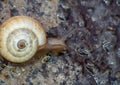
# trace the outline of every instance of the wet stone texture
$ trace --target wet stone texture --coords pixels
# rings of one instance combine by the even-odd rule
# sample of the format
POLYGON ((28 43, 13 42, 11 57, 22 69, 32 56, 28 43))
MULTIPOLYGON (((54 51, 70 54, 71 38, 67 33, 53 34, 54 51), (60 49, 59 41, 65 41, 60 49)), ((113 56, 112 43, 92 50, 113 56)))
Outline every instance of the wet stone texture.
POLYGON ((4 60, 1 56, 0 61, 0 85, 120 85, 120 29, 120 0, 0 0, 0 25, 7 19, 13 16, 20 15, 26 15, 34 18, 38 20, 42 24, 46 31, 49 36, 58 36, 66 40, 67 50, 63 52, 58 55, 55 55, 51 53, 46 54, 44 57, 37 55, 31 60, 27 63, 19 64, 15 64, 4 60))

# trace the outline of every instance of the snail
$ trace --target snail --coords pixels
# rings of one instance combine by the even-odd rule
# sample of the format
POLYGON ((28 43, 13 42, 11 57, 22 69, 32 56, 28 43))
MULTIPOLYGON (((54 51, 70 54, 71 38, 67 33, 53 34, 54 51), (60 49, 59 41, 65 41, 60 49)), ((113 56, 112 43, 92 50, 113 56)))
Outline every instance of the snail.
POLYGON ((52 50, 63 49, 65 48, 65 44, 63 40, 59 38, 50 38, 45 36, 47 36, 45 31, 41 24, 35 19, 27 16, 15 16, 5 21, 0 27, 0 52, 3 57, 7 60, 11 62, 18 63, 20 63, 25 62, 29 60, 35 55, 37 51, 42 50, 52 50))

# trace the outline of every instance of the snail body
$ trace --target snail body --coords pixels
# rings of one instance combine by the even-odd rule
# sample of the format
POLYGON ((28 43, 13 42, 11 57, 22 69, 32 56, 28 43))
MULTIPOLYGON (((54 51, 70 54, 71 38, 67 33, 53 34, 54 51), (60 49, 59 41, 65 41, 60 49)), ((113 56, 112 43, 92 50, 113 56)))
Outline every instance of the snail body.
MULTIPOLYGON (((0 27, 0 52, 3 57, 9 61, 17 63, 21 63, 29 60, 34 56, 37 51, 45 48, 49 46, 47 43, 48 42, 46 36, 46 34, 43 28, 40 23, 36 20, 32 18, 25 16, 16 16, 14 17, 13 17, 4 22, 0 27)), ((60 43, 58 43, 54 45, 56 46, 59 45, 57 45, 60 43)), ((61 43, 60 47, 62 45, 61 43)))

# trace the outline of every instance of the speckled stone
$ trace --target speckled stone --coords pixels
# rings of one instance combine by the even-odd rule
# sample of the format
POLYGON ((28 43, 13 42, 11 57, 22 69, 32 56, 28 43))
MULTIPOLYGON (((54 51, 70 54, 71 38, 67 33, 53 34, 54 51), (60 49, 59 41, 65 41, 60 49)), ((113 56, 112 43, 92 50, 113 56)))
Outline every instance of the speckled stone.
POLYGON ((13 16, 20 15, 24 15, 32 17, 38 20, 42 24, 46 31, 48 36, 55 37, 60 37, 66 40, 67 50, 57 55, 51 53, 51 52, 43 56, 39 55, 35 55, 35 57, 28 62, 21 64, 17 64, 9 62, 4 59, 0 55, 0 85, 119 85, 120 83, 120 68, 119 70, 120 64, 120 14, 119 7, 120 5, 119 0, 0 0, 0 25, 7 19, 13 16))

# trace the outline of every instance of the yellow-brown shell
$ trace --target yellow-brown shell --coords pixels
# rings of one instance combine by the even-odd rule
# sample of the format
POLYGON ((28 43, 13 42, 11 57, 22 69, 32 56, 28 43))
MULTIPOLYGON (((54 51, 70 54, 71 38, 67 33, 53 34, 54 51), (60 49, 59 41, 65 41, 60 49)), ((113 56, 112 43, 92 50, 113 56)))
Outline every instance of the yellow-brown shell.
POLYGON ((0 27, 0 52, 3 57, 8 60, 12 62, 19 63, 24 62, 32 58, 38 49, 42 49, 45 46, 46 42, 46 35, 43 28, 42 27, 38 21, 32 18, 25 16, 16 16, 14 17, 13 17, 4 22, 0 27))

